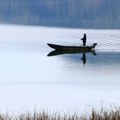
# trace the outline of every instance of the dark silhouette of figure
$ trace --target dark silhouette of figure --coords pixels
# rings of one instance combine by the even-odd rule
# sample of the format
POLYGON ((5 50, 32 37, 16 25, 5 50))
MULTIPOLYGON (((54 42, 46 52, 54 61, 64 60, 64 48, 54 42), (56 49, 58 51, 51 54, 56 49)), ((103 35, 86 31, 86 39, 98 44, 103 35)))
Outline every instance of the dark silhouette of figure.
POLYGON ((83 46, 86 46, 86 40, 87 38, 85 33, 82 39, 81 39, 83 42, 83 46))
POLYGON ((83 54, 82 58, 83 64, 86 64, 86 55, 84 51, 83 54))

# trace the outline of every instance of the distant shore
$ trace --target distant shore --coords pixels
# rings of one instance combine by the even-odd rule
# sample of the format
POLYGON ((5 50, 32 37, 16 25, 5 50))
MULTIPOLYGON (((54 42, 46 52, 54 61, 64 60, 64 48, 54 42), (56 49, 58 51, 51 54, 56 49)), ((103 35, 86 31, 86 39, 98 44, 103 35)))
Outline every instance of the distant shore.
POLYGON ((50 113, 45 111, 39 112, 32 112, 34 113, 28 112, 21 113, 18 115, 9 115, 8 113, 6 114, 0 114, 0 120, 120 120, 120 108, 110 109, 112 110, 107 110, 102 108, 100 111, 92 110, 92 112, 90 113, 79 114, 77 113, 68 113, 70 114, 65 113, 61 115, 61 114, 56 112, 50 113))

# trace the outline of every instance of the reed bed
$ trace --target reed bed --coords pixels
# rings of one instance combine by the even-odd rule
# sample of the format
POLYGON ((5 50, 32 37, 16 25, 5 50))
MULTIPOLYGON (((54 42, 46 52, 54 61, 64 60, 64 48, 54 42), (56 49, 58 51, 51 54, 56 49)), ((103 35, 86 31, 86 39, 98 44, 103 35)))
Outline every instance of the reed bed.
POLYGON ((82 115, 76 113, 72 114, 62 114, 62 115, 59 113, 52 113, 52 114, 48 112, 43 112, 45 111, 41 112, 28 113, 24 113, 17 115, 13 115, 13 116, 6 114, 8 115, 2 114, 0 116, 0 120, 120 120, 120 109, 108 110, 106 110, 102 109, 98 112, 94 110, 93 109, 91 113, 80 114, 82 115))

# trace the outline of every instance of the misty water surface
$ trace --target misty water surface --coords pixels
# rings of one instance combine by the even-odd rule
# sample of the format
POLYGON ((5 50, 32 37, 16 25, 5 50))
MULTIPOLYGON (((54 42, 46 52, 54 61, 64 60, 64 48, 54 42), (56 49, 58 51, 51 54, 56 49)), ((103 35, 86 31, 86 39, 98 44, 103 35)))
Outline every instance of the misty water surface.
POLYGON ((7 111, 16 111, 40 109, 45 109, 53 111, 67 112, 69 111, 73 112, 76 111, 78 112, 86 110, 90 110, 92 107, 99 108, 104 105, 108 107, 111 105, 120 105, 120 95, 119 97, 120 86, 119 88, 120 82, 119 80, 120 76, 119 72, 120 66, 120 30, 106 30, 66 29, 56 28, 38 27, 16 26, 9 26, 1 25, 0 28, 0 67, 0 96, 1 100, 0 104, 0 108, 2 112, 7 111), (87 44, 91 45, 92 43, 97 42, 96 53, 98 55, 94 55, 91 53, 86 53, 86 64, 83 64, 82 57, 83 53, 71 54, 67 54, 55 56, 48 57, 47 55, 53 50, 47 46, 47 43, 51 43, 67 45, 77 45, 82 44, 80 38, 82 38, 84 33, 86 33, 88 38, 87 40, 87 44))

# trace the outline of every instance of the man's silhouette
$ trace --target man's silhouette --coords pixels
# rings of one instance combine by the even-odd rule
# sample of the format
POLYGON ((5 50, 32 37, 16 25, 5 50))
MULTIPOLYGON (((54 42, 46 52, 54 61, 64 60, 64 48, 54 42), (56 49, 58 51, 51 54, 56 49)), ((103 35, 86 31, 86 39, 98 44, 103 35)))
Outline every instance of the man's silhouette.
POLYGON ((83 46, 86 46, 86 40, 87 38, 85 33, 82 39, 81 39, 83 42, 83 46))

